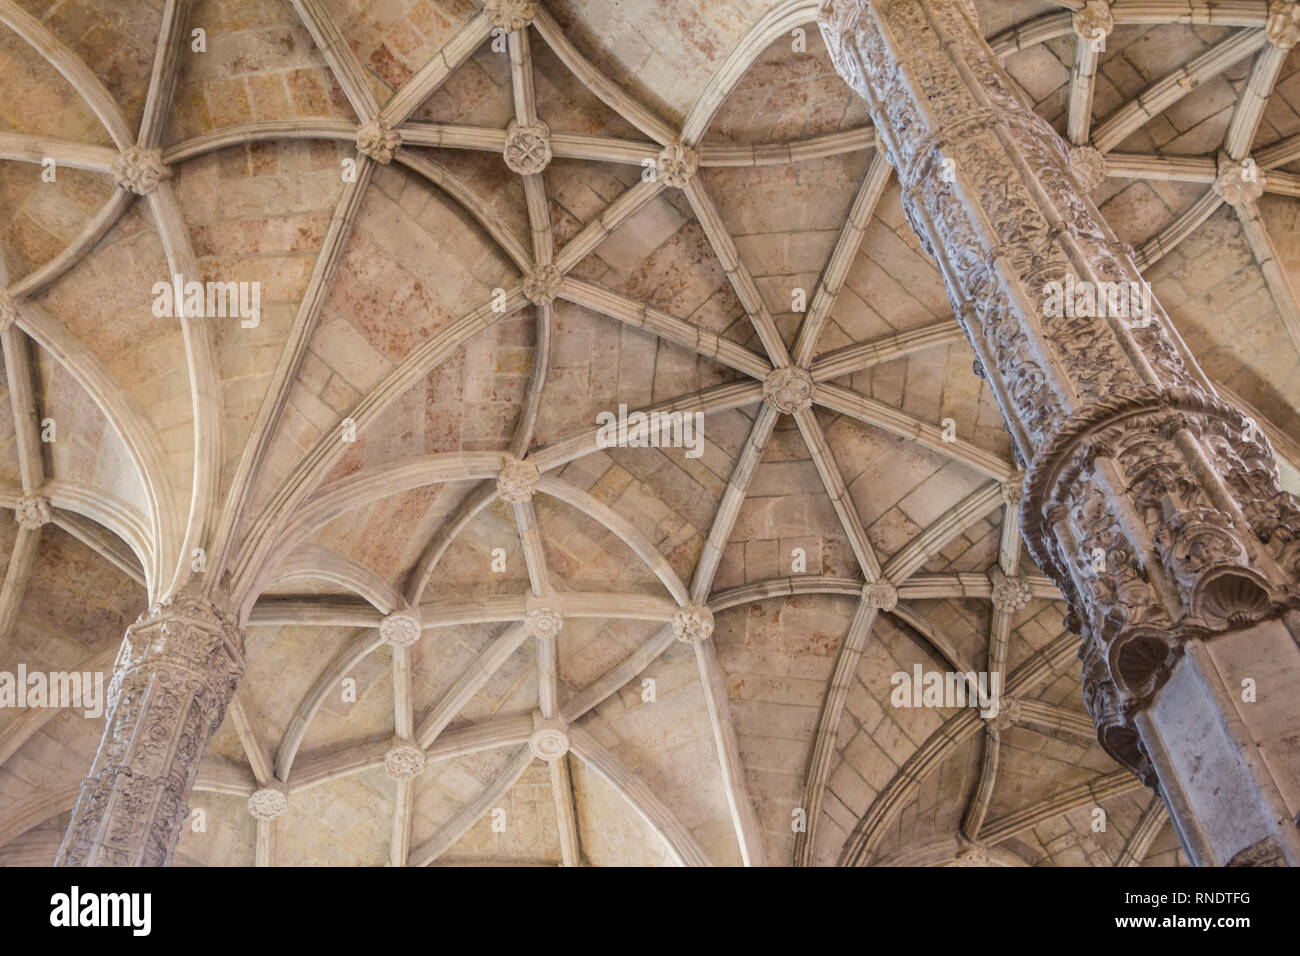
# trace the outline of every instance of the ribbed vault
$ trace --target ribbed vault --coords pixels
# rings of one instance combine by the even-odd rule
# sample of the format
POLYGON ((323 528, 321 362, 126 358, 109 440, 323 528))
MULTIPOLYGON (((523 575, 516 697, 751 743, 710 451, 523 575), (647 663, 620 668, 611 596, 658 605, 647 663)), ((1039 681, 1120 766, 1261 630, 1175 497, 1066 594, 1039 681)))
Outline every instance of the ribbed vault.
MULTIPOLYGON (((932 265, 910 232, 863 106, 830 68, 810 0, 726 4, 470 3, 463 0, 167 0, 0 0, 0 170, 5 382, 0 502, 23 520, 1 527, 0 670, 105 669, 133 616, 189 582, 230 593, 248 624, 249 672, 203 763, 194 799, 206 824, 183 834, 177 860, 197 864, 1131 865, 1182 862, 1162 805, 1100 750, 1080 698, 1075 636, 1063 631, 1057 592, 1023 552, 1016 515, 1018 464, 932 265), (890 708, 890 675, 914 668, 1001 671, 1014 706, 992 721, 970 709, 890 708), (152 285, 173 276, 261 282, 261 322, 154 318, 152 285), (619 408, 704 413, 702 449, 599 446, 595 415, 619 408), (545 761, 529 747, 537 725, 566 724, 568 755, 545 761), (250 816, 248 797, 269 787, 288 796, 282 816, 250 816), (683 642, 683 610, 713 619, 712 639, 683 642), (164 177, 140 189, 141 155, 157 149, 164 177), (414 776, 390 773, 399 744, 419 749, 414 776), (545 126, 549 160, 518 132, 545 126)), ((1293 288, 1300 138, 1294 59, 1266 35, 1266 1, 1115 0, 1105 51, 1074 31, 1075 0, 977 3, 989 41, 1040 112, 1074 143, 1105 155, 1094 196, 1222 394, 1254 417, 1291 473, 1300 462, 1300 317, 1293 288), (1233 205, 1215 185, 1222 165, 1250 158, 1260 170, 1262 197, 1233 205)), ((0 711, 0 861, 49 864, 102 730, 102 721, 48 709, 0 711)))

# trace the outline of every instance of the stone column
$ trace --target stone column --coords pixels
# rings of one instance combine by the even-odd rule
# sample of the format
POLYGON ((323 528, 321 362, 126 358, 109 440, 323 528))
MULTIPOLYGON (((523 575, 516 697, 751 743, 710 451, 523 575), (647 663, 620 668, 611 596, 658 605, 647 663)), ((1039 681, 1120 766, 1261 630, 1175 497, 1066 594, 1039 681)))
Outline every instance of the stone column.
POLYGON ((92 770, 86 779, 55 864, 59 866, 168 866, 189 812, 187 804, 207 742, 220 725, 244 670, 243 637, 231 612, 194 591, 185 590, 168 601, 153 606, 128 628, 115 665, 108 692, 105 730, 92 770))
POLYGON ((1069 146, 1022 101, 960 0, 823 0, 819 23, 838 72, 869 104, 881 147, 899 174, 906 217, 944 276, 950 300, 1003 413, 1017 457, 1026 469, 1020 520, 1031 554, 1060 587, 1070 607, 1066 625, 1082 634, 1083 691, 1103 748, 1163 795, 1193 861, 1207 865, 1274 861, 1300 865, 1300 671, 1299 618, 1300 506, 1280 488, 1273 452, 1260 430, 1217 395, 1155 300, 1141 317, 1079 297, 1067 309, 1051 283, 1073 290, 1145 288, 1131 249, 1117 240, 1085 192, 1101 158, 1093 149, 1069 146), (1249 677, 1257 686, 1254 703, 1240 682, 1249 677))

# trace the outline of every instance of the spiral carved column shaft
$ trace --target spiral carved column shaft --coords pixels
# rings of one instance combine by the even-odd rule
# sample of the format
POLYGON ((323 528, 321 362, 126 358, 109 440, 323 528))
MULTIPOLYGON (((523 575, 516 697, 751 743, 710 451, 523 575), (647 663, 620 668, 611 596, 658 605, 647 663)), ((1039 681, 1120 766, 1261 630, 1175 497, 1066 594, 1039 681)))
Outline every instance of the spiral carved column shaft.
POLYGON ((105 730, 92 770, 86 779, 55 864, 61 866, 168 866, 189 812, 187 804, 205 746, 220 725, 244 670, 243 635, 225 609, 194 593, 183 592, 169 601, 152 607, 128 628, 116 661, 108 693, 105 730))
POLYGON ((1198 863, 1226 863, 1246 851, 1299 865, 1300 760, 1285 740, 1300 731, 1300 651, 1295 640, 1300 602, 1300 506, 1280 488, 1272 449, 1258 429, 1217 395, 1153 297, 1147 297, 1131 249, 1118 241, 1071 172, 1068 146, 1019 96, 960 0, 823 0, 818 21, 838 72, 868 103, 881 147, 899 174, 906 218, 942 271, 951 302, 1001 407, 1017 455, 1028 471, 1020 515, 1025 538, 1037 562, 1059 585, 1069 605, 1068 625, 1082 634, 1083 692, 1103 747, 1165 796, 1187 847, 1198 863), (1222 678, 1268 661, 1293 679, 1290 689, 1276 688, 1266 727, 1222 678), (1209 776, 1179 734, 1192 717, 1219 728, 1221 767, 1209 776), (1214 794, 1227 789, 1252 802, 1255 822, 1231 832, 1215 820, 1214 794), (1095 293, 1066 304, 1054 289, 1095 293))

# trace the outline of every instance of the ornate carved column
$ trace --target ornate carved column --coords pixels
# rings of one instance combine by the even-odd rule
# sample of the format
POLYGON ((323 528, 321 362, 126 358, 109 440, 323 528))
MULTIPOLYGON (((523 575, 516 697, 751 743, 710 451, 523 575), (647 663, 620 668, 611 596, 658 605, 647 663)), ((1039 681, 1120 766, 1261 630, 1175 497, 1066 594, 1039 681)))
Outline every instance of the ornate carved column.
POLYGON ((898 172, 907 219, 944 274, 948 294, 1000 406, 1026 475, 1021 524, 1035 561, 1058 583, 1069 605, 1068 627, 1081 632, 1084 692, 1102 747, 1163 794, 1190 854, 1198 864, 1223 864, 1262 855, 1300 865, 1300 759, 1293 741, 1300 732, 1300 616, 1300 506, 1280 489, 1273 451, 1260 431, 1216 394, 1154 298, 1145 318, 1080 300, 1065 308, 1048 293, 1053 282, 1072 289, 1143 289, 1131 249, 1117 240, 1081 186, 1085 170, 1072 169, 1070 148, 1020 97, 959 0, 823 0, 819 23, 838 72, 869 104, 881 146, 898 172), (1258 700, 1244 701, 1240 679, 1257 681, 1258 700))
POLYGON ((168 866, 189 811, 187 804, 207 742, 220 725, 244 670, 243 635, 226 609, 187 589, 165 603, 153 606, 128 628, 109 685, 105 732, 91 772, 86 779, 55 864, 62 866, 168 866))

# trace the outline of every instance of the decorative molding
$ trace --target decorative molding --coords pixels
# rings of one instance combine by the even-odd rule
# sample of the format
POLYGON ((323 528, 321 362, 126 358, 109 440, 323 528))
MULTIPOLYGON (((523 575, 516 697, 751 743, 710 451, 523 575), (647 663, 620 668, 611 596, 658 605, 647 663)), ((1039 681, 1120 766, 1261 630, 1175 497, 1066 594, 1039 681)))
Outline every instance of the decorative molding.
POLYGON ((673 142, 663 147, 658 154, 657 165, 659 179, 669 187, 684 189, 694 176, 698 168, 698 156, 694 150, 680 142, 673 142))
POLYGON ((426 753, 411 740, 397 738, 384 755, 384 771, 390 778, 400 781, 413 780, 422 774, 426 766, 426 753))
POLYGON ((868 607, 889 612, 896 608, 898 601, 898 588, 886 578, 866 584, 862 589, 862 598, 868 607))
POLYGON ((1300 42, 1300 6, 1293 0, 1269 0, 1268 9, 1268 17, 1265 27, 1268 42, 1281 50, 1290 50, 1300 42))
POLYGON ((41 496, 24 496, 18 500, 15 507, 14 516, 17 523, 21 528, 31 531, 38 530, 53 519, 49 500, 41 496))
POLYGON ((133 145, 122 151, 112 164, 112 173, 119 188, 137 195, 144 196, 153 193, 161 181, 170 176, 170 170, 163 164, 160 149, 145 149, 133 145))
POLYGON ((1218 159, 1218 173, 1213 185, 1214 192, 1225 202, 1237 207, 1245 206, 1256 201, 1263 195, 1267 176, 1251 158, 1235 162, 1225 154, 1221 154, 1218 159))
POLYGON ((220 725, 244 670, 243 636, 224 600, 217 604, 192 586, 149 608, 127 629, 108 689, 105 730, 91 771, 85 782, 55 865, 63 866, 168 866, 189 811, 186 805, 205 746, 220 725))
POLYGON ((392 128, 384 117, 377 117, 358 128, 356 135, 356 146, 358 151, 383 165, 389 165, 402 143, 402 135, 400 130, 392 128))
POLYGON ((249 814, 259 821, 275 819, 285 813, 288 808, 287 796, 284 790, 277 786, 267 786, 255 790, 247 799, 246 806, 249 814))
POLYGON ((511 504, 530 501, 537 491, 540 479, 540 473, 536 465, 529 459, 521 459, 509 458, 497 478, 497 493, 501 499, 511 504))
POLYGON ((507 127, 503 156, 506 166, 512 171, 521 175, 536 175, 542 173, 550 163, 553 156, 549 125, 540 120, 528 125, 520 125, 516 120, 511 120, 507 127))
POLYGON ((672 621, 672 632, 676 640, 686 643, 697 643, 710 639, 714 630, 714 617, 712 612, 707 606, 690 604, 679 609, 674 615, 672 621))
POLYGON ((401 611, 396 611, 387 615, 380 621, 379 628, 380 637, 388 644, 393 647, 410 647, 419 641, 422 633, 422 626, 418 617, 412 613, 401 611))
POLYGON ((483 8, 492 23, 509 33, 527 27, 532 21, 536 12, 536 0, 485 0, 483 8))
POLYGON ((555 263, 542 263, 523 277, 522 287, 524 296, 535 305, 548 305, 556 299, 564 282, 564 273, 555 263))
POLYGON ((1106 157, 1101 151, 1090 145, 1074 145, 1069 148, 1068 166, 1083 192, 1089 194, 1099 188, 1108 176, 1106 157))
POLYGON ((808 408, 813 402, 817 387, 808 369, 793 367, 776 368, 763 379, 763 399, 772 407, 784 414, 793 414, 808 408))

